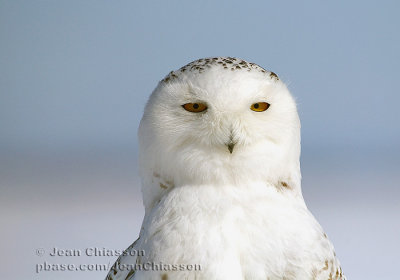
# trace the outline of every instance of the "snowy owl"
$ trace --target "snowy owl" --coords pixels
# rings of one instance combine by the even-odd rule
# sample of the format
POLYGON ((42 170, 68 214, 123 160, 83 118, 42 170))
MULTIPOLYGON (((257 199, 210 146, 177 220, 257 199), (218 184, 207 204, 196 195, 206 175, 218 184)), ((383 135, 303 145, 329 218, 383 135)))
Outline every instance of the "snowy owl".
POLYGON ((307 208, 301 193, 300 152, 300 123, 295 102, 287 88, 275 73, 268 71, 253 63, 230 57, 217 57, 196 60, 181 68, 168 74, 158 85, 149 98, 139 129, 139 162, 145 215, 139 238, 120 256, 107 275, 107 280, 134 279, 157 279, 162 280, 187 279, 208 280, 309 279, 324 280, 345 278, 332 245, 321 227, 307 208))

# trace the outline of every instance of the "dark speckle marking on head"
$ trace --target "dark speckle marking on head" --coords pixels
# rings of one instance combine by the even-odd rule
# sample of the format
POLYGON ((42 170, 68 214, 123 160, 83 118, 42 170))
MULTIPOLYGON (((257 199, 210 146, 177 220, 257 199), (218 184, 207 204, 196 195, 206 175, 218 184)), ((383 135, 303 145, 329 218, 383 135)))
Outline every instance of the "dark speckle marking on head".
POLYGON ((279 80, 278 76, 274 72, 268 71, 264 69, 258 65, 254 63, 248 62, 244 60, 232 57, 213 57, 209 58, 204 58, 196 60, 182 67, 176 71, 171 71, 161 82, 170 82, 178 78, 180 74, 186 72, 190 72, 203 73, 207 69, 214 67, 222 67, 224 70, 229 68, 233 71, 247 71, 245 72, 256 71, 268 75, 268 78, 276 81, 279 80))
POLYGON ((275 73, 271 71, 270 73, 270 77, 272 78, 276 78, 275 79, 279 80, 278 75, 277 77, 277 73, 276 75, 275 73))
POLYGON ((161 280, 168 280, 168 275, 165 273, 161 275, 161 280))

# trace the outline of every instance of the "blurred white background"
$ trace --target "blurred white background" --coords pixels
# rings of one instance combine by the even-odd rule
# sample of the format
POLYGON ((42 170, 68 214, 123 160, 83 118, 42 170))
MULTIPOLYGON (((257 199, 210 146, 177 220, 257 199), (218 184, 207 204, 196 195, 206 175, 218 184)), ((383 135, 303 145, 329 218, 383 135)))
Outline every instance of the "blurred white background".
POLYGON ((35 272, 36 264, 49 263, 84 264, 113 262, 117 257, 51 257, 47 254, 53 247, 84 250, 89 247, 124 249, 137 238, 143 214, 136 160, 137 152, 136 132, 146 100, 158 81, 170 71, 200 57, 219 56, 235 56, 251 61, 277 73, 288 85, 297 100, 302 124, 302 156, 303 192, 307 203, 332 240, 348 279, 397 279, 400 253, 400 159, 399 92, 397 84, 399 74, 400 22, 398 15, 400 4, 396 1, 336 1, 328 4, 318 1, 285 2, 259 1, 172 1, 8 1, 0 0, 0 218, 1 230, 0 257, 3 279, 103 279, 107 272, 35 272), (35 254, 39 247, 46 251, 42 257, 35 254))

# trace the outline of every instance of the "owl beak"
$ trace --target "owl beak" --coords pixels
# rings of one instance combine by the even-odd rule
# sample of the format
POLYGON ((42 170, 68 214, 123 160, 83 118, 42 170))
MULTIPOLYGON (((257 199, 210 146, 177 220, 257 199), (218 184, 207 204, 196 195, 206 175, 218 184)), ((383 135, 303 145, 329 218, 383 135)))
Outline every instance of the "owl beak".
POLYGON ((225 145, 227 146, 230 153, 231 155, 233 152, 233 150, 237 142, 233 139, 235 139, 234 135, 235 136, 233 131, 231 129, 230 133, 229 140, 225 145))
POLYGON ((230 153, 232 154, 235 144, 236 143, 233 143, 232 141, 228 143, 227 146, 230 153))

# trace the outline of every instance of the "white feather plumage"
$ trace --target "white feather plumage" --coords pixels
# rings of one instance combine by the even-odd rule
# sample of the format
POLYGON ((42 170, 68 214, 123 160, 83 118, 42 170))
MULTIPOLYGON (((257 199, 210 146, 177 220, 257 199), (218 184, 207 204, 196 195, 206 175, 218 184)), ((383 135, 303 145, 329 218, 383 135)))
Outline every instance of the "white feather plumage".
POLYGON ((300 154, 300 125, 295 102, 284 83, 279 80, 276 75, 252 63, 233 58, 209 58, 195 61, 170 74, 162 80, 152 94, 146 106, 139 130, 139 158, 145 214, 140 237, 130 249, 145 250, 145 257, 120 257, 106 279, 216 279, 255 279, 318 279, 345 279, 331 244, 318 223, 307 209, 301 193, 300 154), (143 264, 150 262, 177 265, 201 265, 201 271, 165 271, 136 269, 132 271, 119 267, 120 263, 143 264), (207 110, 200 113, 187 112, 182 105, 188 103, 202 103, 207 105, 207 110), (256 102, 266 102, 271 105, 265 112, 253 112, 249 107, 256 102), (236 143, 231 154, 227 147, 229 141, 236 143))

